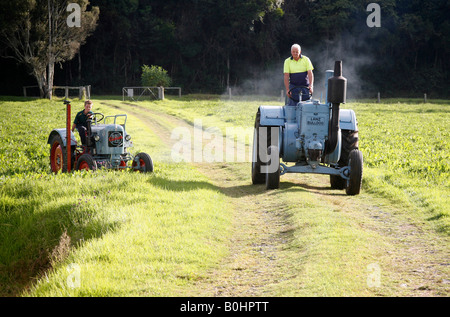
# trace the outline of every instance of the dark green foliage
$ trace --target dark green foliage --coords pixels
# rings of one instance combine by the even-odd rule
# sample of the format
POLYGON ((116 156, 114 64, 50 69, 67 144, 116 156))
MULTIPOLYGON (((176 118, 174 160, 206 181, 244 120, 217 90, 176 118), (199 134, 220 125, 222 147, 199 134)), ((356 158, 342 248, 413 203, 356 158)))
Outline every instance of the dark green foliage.
MULTIPOLYGON (((367 5, 375 1, 361 0, 319 0, 315 1, 299 0, 288 1, 266 0, 185 0, 124 0, 108 1, 92 0, 90 5, 99 7, 101 12, 96 31, 81 48, 81 57, 62 64, 62 69, 57 69, 55 84, 91 84, 96 93, 120 93, 122 87, 141 84, 141 65, 159 65, 168 71, 174 85, 183 87, 185 92, 200 92, 223 93, 227 87, 250 87, 253 93, 259 93, 258 88, 264 87, 267 93, 278 93, 282 86, 282 62, 290 53, 290 45, 298 42, 303 48, 303 53, 311 58, 319 81, 325 69, 331 68, 335 59, 343 59, 345 72, 353 77, 352 85, 359 84, 362 96, 375 96, 378 90, 385 96, 419 96, 426 92, 430 98, 450 96, 448 85, 450 53, 450 23, 447 16, 450 11, 450 3, 446 0, 425 1, 413 0, 389 0, 378 2, 381 8, 381 27, 368 28, 366 20, 370 12, 366 11, 367 5), (270 79, 270 85, 260 86, 255 82, 270 79)), ((4 14, 21 4, 0 0, 4 14)), ((10 14, 15 19, 20 17, 10 14)))
POLYGON ((153 65, 149 67, 148 65, 143 65, 142 68, 141 82, 142 86, 151 87, 169 87, 171 83, 171 79, 167 73, 162 67, 153 65))

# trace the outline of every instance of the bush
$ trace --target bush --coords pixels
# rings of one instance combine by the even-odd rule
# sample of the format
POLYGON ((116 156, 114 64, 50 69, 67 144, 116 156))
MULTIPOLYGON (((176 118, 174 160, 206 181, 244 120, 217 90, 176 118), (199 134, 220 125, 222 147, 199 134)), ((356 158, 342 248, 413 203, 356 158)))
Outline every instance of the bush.
POLYGON ((163 67, 153 65, 149 67, 148 65, 143 65, 142 68, 141 82, 143 86, 150 87, 159 87, 161 86, 166 87, 170 86, 171 82, 171 79, 167 73, 167 71, 162 68, 163 67))

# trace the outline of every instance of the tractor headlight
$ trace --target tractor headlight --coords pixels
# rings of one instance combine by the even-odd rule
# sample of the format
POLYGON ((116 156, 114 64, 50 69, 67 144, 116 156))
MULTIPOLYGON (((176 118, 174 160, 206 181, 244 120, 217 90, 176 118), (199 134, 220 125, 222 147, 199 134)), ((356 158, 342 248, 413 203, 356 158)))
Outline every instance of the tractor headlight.
POLYGON ((131 135, 126 134, 128 135, 125 136, 125 140, 128 141, 131 139, 131 135))
POLYGON ((100 136, 99 135, 95 135, 94 138, 94 139, 97 143, 100 139, 100 136))

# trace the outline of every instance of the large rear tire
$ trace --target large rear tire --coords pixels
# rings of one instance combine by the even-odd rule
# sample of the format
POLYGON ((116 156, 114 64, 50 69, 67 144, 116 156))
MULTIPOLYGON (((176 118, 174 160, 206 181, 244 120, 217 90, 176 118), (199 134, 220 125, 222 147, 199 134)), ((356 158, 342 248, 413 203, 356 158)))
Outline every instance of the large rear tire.
POLYGON ((272 141, 272 129, 280 129, 277 127, 267 126, 260 130, 260 118, 261 114, 259 108, 255 120, 252 159, 252 184, 266 184, 266 189, 275 189, 279 188, 280 179, 280 175, 278 133, 276 138, 272 141), (269 168, 272 163, 269 159, 270 151, 278 151, 274 154, 277 159, 277 171, 269 173, 262 172, 262 168, 269 168))
POLYGON ((253 141, 252 162, 252 184, 263 184, 265 181, 265 175, 261 172, 261 168, 262 164, 263 164, 259 155, 260 151, 260 144, 267 144, 266 140, 261 140, 264 136, 259 133, 260 121, 260 110, 258 109, 255 120, 254 131, 253 141))
MULTIPOLYGON (((358 131, 352 130, 341 130, 341 154, 340 158, 338 162, 338 167, 343 167, 348 165, 350 152, 354 150, 358 150, 359 146, 359 142, 358 131)), ((346 180, 341 177, 337 175, 330 175, 330 183, 332 189, 346 189, 346 180)))
POLYGON ((268 149, 268 155, 270 156, 274 155, 273 156, 277 158, 275 162, 273 163, 269 160, 268 168, 273 164, 277 164, 277 168, 276 171, 272 172, 267 172, 265 176, 266 176, 265 181, 266 179, 266 189, 278 189, 280 185, 280 173, 279 154, 279 150, 277 146, 271 145, 268 149))
POLYGON ((350 130, 341 130, 341 141, 342 139, 341 155, 337 165, 340 167, 347 166, 349 158, 351 151, 360 149, 359 148, 359 140, 358 131, 350 130))
POLYGON ((50 150, 50 163, 51 171, 56 174, 60 171, 63 172, 67 172, 67 161, 66 148, 63 143, 61 137, 58 135, 53 135, 50 142, 51 147, 50 150))
POLYGON ((346 185, 346 181, 341 176, 337 175, 330 175, 330 180, 331 188, 334 189, 344 189, 346 185))

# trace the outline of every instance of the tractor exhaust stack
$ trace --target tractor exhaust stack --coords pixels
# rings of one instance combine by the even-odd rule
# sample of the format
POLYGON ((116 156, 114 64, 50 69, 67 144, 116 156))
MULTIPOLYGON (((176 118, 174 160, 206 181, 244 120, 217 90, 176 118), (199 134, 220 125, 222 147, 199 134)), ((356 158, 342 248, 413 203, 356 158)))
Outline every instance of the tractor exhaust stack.
POLYGON ((329 132, 328 139, 326 145, 325 154, 332 153, 335 149, 338 141, 339 125, 339 121, 340 103, 345 103, 346 99, 347 79, 342 76, 342 61, 335 61, 334 76, 328 79, 328 90, 327 94, 328 102, 332 104, 332 114, 331 118, 329 122, 329 132))
POLYGON ((70 102, 65 100, 64 102, 67 106, 66 113, 66 133, 67 143, 66 141, 67 147, 66 145, 67 151, 67 171, 70 172, 71 170, 71 152, 72 154, 71 147, 71 106, 70 102))

